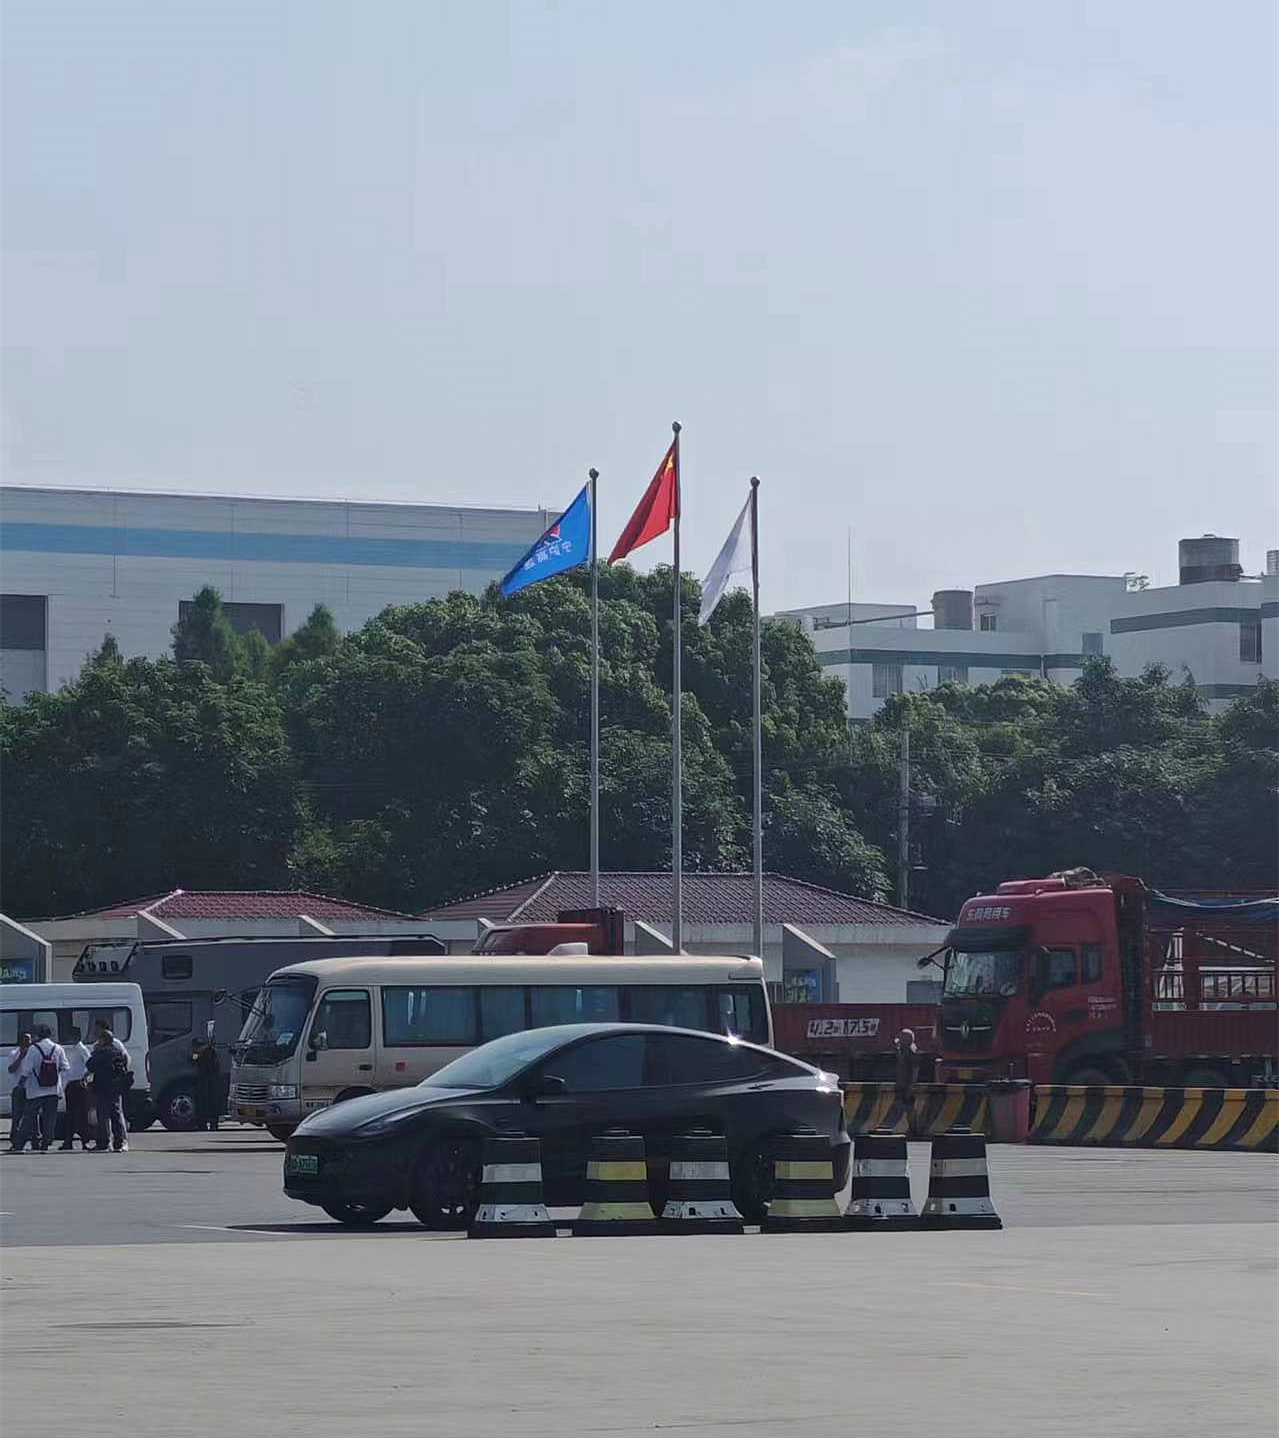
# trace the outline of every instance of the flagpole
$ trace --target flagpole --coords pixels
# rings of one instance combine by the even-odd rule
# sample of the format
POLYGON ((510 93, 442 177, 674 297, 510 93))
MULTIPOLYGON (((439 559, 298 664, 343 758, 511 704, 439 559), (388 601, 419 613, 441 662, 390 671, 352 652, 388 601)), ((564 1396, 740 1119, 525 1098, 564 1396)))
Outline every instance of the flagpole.
POLYGON ((761 626, 760 615, 758 523, 758 476, 750 479, 751 559, 753 602, 753 760, 754 778, 753 849, 754 951, 757 957, 764 958, 762 780, 761 626))
MULTIPOLYGON (((673 565, 673 688, 672 711, 672 951, 677 954, 682 952, 682 785, 681 666, 682 647, 681 634, 681 608, 680 509, 682 505, 678 501, 674 518, 673 565)), ((679 486, 679 440, 681 425, 675 421, 672 425, 676 482, 679 486)))
POLYGON ((592 906, 598 908, 601 902, 600 881, 600 728, 599 683, 600 657, 599 634, 598 521, 597 496, 598 471, 592 467, 589 471, 590 501, 591 637, 590 714, 590 828, 589 857, 592 906))

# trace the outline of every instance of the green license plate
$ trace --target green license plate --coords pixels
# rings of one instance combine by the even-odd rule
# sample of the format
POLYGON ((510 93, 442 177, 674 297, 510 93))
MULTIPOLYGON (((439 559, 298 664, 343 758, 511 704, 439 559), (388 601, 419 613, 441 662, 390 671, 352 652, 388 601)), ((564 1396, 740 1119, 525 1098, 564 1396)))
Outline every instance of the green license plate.
POLYGON ((318 1159, 316 1155, 294 1154, 287 1157, 285 1167, 286 1173, 290 1174, 314 1176, 318 1174, 318 1159))

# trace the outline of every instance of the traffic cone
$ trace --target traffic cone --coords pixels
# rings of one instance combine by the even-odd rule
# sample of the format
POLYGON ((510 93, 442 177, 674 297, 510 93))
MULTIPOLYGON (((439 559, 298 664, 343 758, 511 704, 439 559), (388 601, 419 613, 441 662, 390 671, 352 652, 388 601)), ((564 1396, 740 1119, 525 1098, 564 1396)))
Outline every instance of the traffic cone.
POLYGON ((544 1201, 539 1139, 526 1136, 502 1136, 485 1139, 483 1147, 480 1203, 468 1230, 468 1238, 501 1238, 556 1237, 556 1230, 544 1201))
POLYGON ((744 1233, 744 1222, 732 1200, 726 1138, 705 1129, 696 1129, 675 1137, 671 1145, 668 1194, 660 1219, 663 1232, 675 1233, 744 1233))
POLYGON ((898 1229, 919 1227, 919 1218, 911 1199, 906 1137, 885 1128, 855 1136, 853 1172, 849 1205, 845 1217, 849 1227, 860 1229, 898 1229))
POLYGON ((810 1232, 843 1229, 844 1222, 838 1206, 830 1144, 824 1136, 812 1130, 801 1130, 778 1136, 773 1143, 774 1165, 774 1194, 761 1225, 762 1232, 810 1232))
POLYGON ((920 1227, 927 1229, 1001 1229, 1002 1225, 990 1198, 985 1136, 966 1128, 955 1128, 932 1139, 929 1194, 920 1217, 920 1227))
POLYGON ((584 1202, 571 1230, 574 1236, 624 1236, 657 1233, 660 1229, 648 1199, 647 1168, 643 1137, 621 1129, 611 1129, 593 1138, 586 1174, 584 1202))

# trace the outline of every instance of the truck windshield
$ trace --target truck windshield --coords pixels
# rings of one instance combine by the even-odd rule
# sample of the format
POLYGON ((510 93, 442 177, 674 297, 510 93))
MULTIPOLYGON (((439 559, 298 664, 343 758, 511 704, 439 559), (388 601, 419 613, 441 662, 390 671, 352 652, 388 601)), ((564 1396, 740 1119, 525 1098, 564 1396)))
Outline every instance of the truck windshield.
POLYGON ((243 1051, 242 1063, 277 1064, 292 1053, 296 1046, 312 1004, 316 983, 315 978, 299 976, 295 978, 271 980, 259 991, 240 1034, 238 1045, 243 1051))
POLYGON ((975 952, 953 951, 946 973, 943 992, 943 997, 962 997, 979 996, 1010 997, 1018 993, 1021 986, 1024 970, 1024 955, 1019 952, 975 952))

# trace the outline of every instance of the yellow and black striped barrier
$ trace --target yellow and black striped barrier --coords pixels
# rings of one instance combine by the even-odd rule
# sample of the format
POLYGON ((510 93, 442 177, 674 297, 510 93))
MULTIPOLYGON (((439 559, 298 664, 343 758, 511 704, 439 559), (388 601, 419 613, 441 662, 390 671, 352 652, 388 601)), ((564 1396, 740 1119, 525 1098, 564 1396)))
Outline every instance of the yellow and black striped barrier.
POLYGON ((1279 1090, 1120 1086, 1036 1085, 1030 1142, 1047 1144, 1253 1150, 1279 1152, 1279 1090))
POLYGON ((853 1137, 877 1129, 918 1138, 929 1137, 959 1127, 989 1134, 990 1122, 988 1097, 984 1085, 925 1083, 917 1084, 908 1102, 903 1103, 890 1083, 854 1083, 844 1084, 844 1112, 846 1129, 853 1137))

